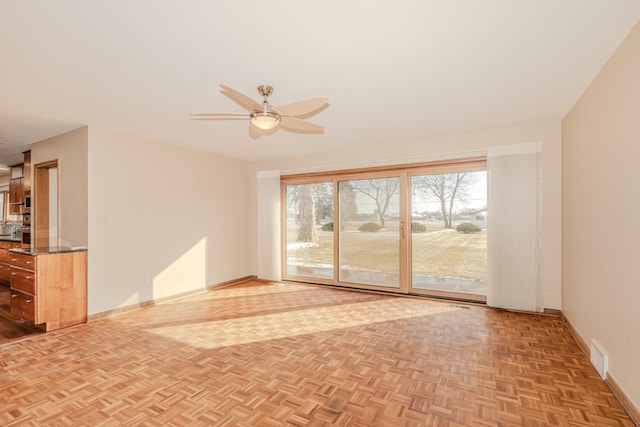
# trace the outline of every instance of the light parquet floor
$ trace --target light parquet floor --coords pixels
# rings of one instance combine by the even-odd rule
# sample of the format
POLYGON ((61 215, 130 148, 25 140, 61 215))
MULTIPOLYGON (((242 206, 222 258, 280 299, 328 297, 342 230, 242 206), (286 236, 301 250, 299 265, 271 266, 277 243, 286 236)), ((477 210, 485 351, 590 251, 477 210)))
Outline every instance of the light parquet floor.
POLYGON ((178 299, 103 320, 0 345, 0 425, 169 426, 201 425, 214 426, 628 426, 634 425, 557 317, 523 314, 444 302, 363 293, 304 285, 251 282, 178 299))

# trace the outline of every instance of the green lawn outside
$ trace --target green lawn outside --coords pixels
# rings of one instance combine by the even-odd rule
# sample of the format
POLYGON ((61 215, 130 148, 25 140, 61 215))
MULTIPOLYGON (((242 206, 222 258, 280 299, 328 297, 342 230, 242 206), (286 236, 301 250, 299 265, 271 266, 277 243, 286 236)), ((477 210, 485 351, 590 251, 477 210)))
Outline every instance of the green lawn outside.
MULTIPOLYGON (((487 242, 486 229, 479 233, 465 234, 452 230, 429 231, 435 228, 431 227, 426 233, 412 233, 412 266, 414 275, 460 279, 486 282, 487 242)), ((339 249, 342 256, 342 266, 348 265, 350 269, 398 272, 399 264, 399 242, 397 230, 393 231, 394 224, 389 224, 388 230, 368 233, 360 232, 353 228, 342 233, 339 249)), ((333 264, 333 232, 319 231, 317 245, 287 250, 287 261, 292 264, 310 266, 325 266, 333 264)), ((288 243, 295 242, 296 230, 289 230, 288 243)))

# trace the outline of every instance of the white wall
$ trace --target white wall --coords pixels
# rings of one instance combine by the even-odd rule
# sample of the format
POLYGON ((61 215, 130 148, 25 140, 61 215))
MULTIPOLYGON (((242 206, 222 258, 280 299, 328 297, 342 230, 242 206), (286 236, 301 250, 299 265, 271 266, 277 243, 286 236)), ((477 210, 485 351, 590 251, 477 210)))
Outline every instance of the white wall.
POLYGON ((88 169, 87 159, 88 153, 87 145, 88 131, 86 126, 73 131, 50 138, 33 144, 31 148, 32 174, 31 180, 33 184, 33 172, 36 164, 58 159, 59 199, 59 232, 60 244, 64 246, 86 246, 88 242, 88 187, 87 183, 88 169))
MULTIPOLYGON (((478 155, 485 155, 488 147, 500 145, 530 142, 540 142, 542 146, 542 173, 543 177, 542 214, 542 259, 544 298, 544 308, 561 309, 560 266, 561 240, 561 134, 560 123, 550 123, 459 135, 454 135, 426 140, 402 143, 391 143, 387 145, 316 154, 307 157, 278 159, 255 163, 256 171, 280 170, 283 175, 297 173, 355 168, 457 158, 478 155)), ((302 135, 300 143, 307 143, 302 135)), ((308 143, 318 143, 316 139, 308 143)))
POLYGON ((280 193, 280 175, 279 171, 265 171, 257 174, 257 180, 256 184, 257 192, 257 249, 256 253, 257 259, 257 265, 256 269, 257 275, 261 279, 278 281, 281 280, 281 246, 280 221, 281 214, 280 193))
POLYGON ((92 127, 89 134, 89 315, 141 302, 205 288, 210 285, 254 274, 255 260, 254 247, 247 236, 254 228, 254 177, 247 163, 194 150, 100 130, 92 127))
POLYGON ((638 161, 640 154, 640 25, 638 24, 562 122, 563 167, 563 251, 562 255, 563 311, 583 339, 596 340, 609 356, 610 374, 640 411, 640 293, 639 255, 640 229, 637 225, 640 214, 640 169, 638 161))

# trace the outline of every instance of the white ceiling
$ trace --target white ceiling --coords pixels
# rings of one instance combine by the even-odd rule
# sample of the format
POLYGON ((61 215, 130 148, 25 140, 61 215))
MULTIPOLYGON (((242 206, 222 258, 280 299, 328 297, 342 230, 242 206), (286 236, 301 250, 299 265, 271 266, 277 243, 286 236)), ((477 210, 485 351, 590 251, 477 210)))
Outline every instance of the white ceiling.
POLYGON ((20 161, 20 152, 33 142, 85 125, 94 126, 251 160, 413 140, 441 135, 562 119, 640 17, 640 0, 399 0, 394 2, 330 0, 317 1, 129 0, 0 0, 0 165, 20 161), (218 91, 221 82, 259 99, 255 87, 266 82, 276 88, 270 101, 275 106, 315 96, 328 96, 330 107, 309 121, 325 125, 325 135, 298 135, 281 132, 256 140, 249 139, 245 122, 190 122, 190 113, 243 111, 218 91))

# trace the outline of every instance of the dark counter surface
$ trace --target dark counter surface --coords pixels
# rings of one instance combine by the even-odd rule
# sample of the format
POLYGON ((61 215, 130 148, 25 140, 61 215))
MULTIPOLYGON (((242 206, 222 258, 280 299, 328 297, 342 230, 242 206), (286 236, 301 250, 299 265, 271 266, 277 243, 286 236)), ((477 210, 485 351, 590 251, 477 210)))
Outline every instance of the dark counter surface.
POLYGON ((86 251, 88 249, 84 247, 76 247, 54 246, 56 247, 32 248, 34 247, 26 248, 21 248, 9 249, 9 252, 35 256, 40 255, 52 254, 74 252, 82 251, 86 251))

